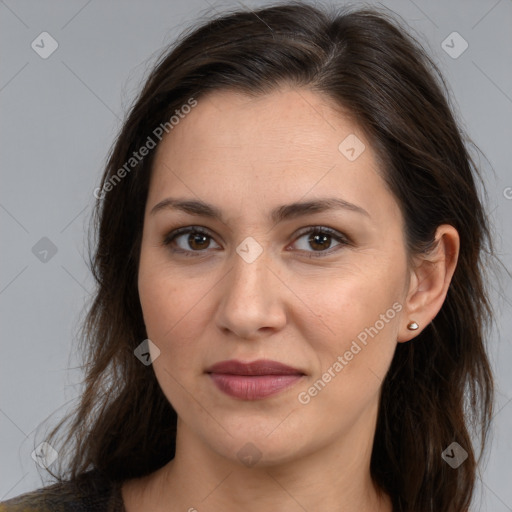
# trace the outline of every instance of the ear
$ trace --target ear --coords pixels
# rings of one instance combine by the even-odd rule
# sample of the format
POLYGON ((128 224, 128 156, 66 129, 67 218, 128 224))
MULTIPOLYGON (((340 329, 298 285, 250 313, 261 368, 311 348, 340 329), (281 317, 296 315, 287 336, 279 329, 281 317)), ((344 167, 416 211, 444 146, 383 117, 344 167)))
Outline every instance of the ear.
POLYGON ((441 308, 446 296, 458 260, 460 241, 457 230, 449 224, 443 224, 438 227, 436 231, 434 246, 427 254, 422 254, 414 257, 414 266, 411 270, 407 296, 405 300, 397 342, 406 342, 418 335, 435 317, 441 308), (417 330, 408 330, 407 325, 414 320, 419 326, 417 330))

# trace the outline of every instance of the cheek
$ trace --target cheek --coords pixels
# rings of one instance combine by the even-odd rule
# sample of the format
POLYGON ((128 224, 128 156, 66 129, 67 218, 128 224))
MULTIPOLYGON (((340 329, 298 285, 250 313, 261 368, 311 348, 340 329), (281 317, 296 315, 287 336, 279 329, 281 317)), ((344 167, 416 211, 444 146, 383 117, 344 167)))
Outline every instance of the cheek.
POLYGON ((142 258, 139 274, 139 295, 148 338, 159 347, 162 356, 155 361, 155 366, 164 364, 169 371, 183 373, 190 372, 191 355, 199 350, 198 344, 201 339, 201 333, 205 332, 209 317, 205 309, 208 303, 207 296, 214 283, 205 278, 187 276, 187 272, 172 270, 168 264, 159 263, 154 259, 154 265, 149 258, 142 258))
MULTIPOLYGON (((303 322, 302 327, 311 333, 314 339, 314 332, 318 333, 316 339, 326 346, 333 346, 338 350, 346 341, 355 337, 366 328, 372 326, 392 307, 393 303, 401 299, 401 283, 399 275, 392 275, 392 269, 383 266, 377 267, 369 265, 351 265, 350 268, 337 269, 315 279, 304 279, 298 280, 294 288, 298 297, 304 301, 310 313, 303 322)), ((386 317, 386 324, 395 323, 396 311, 392 309, 386 317)), ((377 328, 382 329, 380 321, 377 328)))
POLYGON ((304 417, 313 423, 319 421, 335 430, 348 428, 361 417, 371 404, 375 404, 384 379, 391 363, 396 346, 397 322, 397 303, 393 304, 384 302, 381 308, 369 302, 367 309, 354 308, 354 303, 344 302, 340 305, 347 306, 338 316, 334 335, 320 337, 311 335, 309 339, 316 363, 314 372, 297 392, 296 400, 303 405, 304 417), (384 320, 379 317, 382 313, 384 320))
POLYGON ((362 257, 359 266, 347 267, 341 277, 338 272, 313 283, 304 279, 297 295, 304 297, 311 313, 301 317, 299 329, 304 339, 308 341, 316 358, 314 381, 321 379, 333 392, 325 394, 324 399, 345 401, 367 394, 375 393, 380 385, 391 362, 396 346, 400 315, 402 308, 400 291, 402 284, 397 261, 395 269, 390 265, 383 264, 381 259, 379 265, 370 265, 370 257, 365 261, 362 257))
POLYGON ((164 343, 165 333, 171 333, 178 326, 181 319, 191 310, 193 305, 200 301, 201 289, 183 277, 183 273, 173 271, 160 255, 154 253, 150 249, 142 251, 139 269, 138 284, 139 297, 147 331, 149 337, 153 336, 156 343, 164 343))
POLYGON ((193 355, 200 351, 199 347, 200 333, 204 331, 204 325, 200 324, 208 318, 202 311, 202 299, 205 295, 204 284, 194 283, 187 279, 177 277, 177 272, 170 273, 168 268, 152 264, 145 265, 141 262, 139 277, 139 295, 148 338, 159 348, 160 354, 154 361, 152 366, 163 393, 175 409, 182 412, 188 407, 190 398, 186 390, 192 389, 195 376, 200 369, 192 365, 193 355))

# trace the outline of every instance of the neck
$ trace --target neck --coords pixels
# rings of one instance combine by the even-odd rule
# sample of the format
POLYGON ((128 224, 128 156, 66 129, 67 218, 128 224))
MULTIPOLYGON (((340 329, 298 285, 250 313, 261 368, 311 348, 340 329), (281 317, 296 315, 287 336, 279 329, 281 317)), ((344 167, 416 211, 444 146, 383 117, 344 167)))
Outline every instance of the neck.
POLYGON ((238 461, 230 460, 215 453, 182 424, 178 423, 176 457, 159 470, 131 486, 127 485, 122 489, 127 512, 139 510, 205 512, 223 510, 227 512, 243 509, 248 512, 261 512, 271 510, 286 512, 310 510, 340 510, 344 512, 393 512, 389 496, 379 492, 370 477, 370 464, 372 437, 363 435, 359 432, 338 442, 316 449, 301 457, 278 463, 246 467, 238 461))

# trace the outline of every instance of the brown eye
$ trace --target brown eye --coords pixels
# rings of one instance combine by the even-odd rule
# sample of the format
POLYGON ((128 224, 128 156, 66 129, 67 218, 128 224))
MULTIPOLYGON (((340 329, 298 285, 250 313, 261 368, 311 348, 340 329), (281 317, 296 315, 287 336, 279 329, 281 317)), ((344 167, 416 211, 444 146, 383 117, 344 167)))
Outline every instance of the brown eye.
POLYGON ((304 232, 297 238, 295 244, 297 244, 297 241, 303 239, 305 240, 299 248, 300 251, 309 252, 308 257, 320 257, 328 255, 335 251, 330 251, 333 247, 349 245, 349 240, 344 236, 331 228, 321 227, 316 227, 304 232))
POLYGON ((192 249, 198 250, 202 250, 208 248, 210 238, 206 235, 198 233, 188 234, 187 242, 192 249))
POLYGON ((324 234, 311 234, 308 239, 308 243, 316 250, 321 250, 330 248, 331 240, 331 236, 324 234))
MULTIPOLYGON (((187 256, 201 255, 201 253, 207 253, 209 249, 219 249, 220 247, 214 240, 207 230, 200 227, 191 226, 177 229, 168 234, 164 239, 163 244, 167 246, 171 246, 171 251, 183 254, 187 256), (217 246, 212 248, 212 241, 217 246)), ((296 240, 295 244, 302 239, 306 240, 299 245, 299 251, 306 253, 308 257, 320 257, 329 255, 336 251, 337 246, 343 247, 350 244, 350 240, 340 233, 330 228, 317 226, 302 232, 296 240)))
POLYGON ((173 251, 188 254, 196 252, 199 253, 211 248, 211 244, 214 240, 208 232, 198 227, 187 227, 185 228, 180 228, 168 234, 163 241, 164 245, 171 246, 173 251))

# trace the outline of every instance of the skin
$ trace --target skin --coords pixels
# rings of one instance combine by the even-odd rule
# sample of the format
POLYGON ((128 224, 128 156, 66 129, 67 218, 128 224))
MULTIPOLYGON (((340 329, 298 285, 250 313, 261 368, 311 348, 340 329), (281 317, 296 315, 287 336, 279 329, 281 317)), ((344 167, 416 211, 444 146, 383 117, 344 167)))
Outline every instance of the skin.
POLYGON ((443 303, 456 264, 459 246, 457 231, 450 225, 438 226, 436 250, 408 261, 401 211, 378 171, 377 159, 362 131, 327 98, 311 90, 286 88, 255 98, 230 91, 211 91, 158 145, 147 201, 139 273, 139 294, 148 336, 161 352, 152 362, 159 384, 179 416, 176 458, 148 477, 126 481, 121 489, 127 511, 222 510, 268 511, 341 510, 347 512, 392 511, 390 499, 371 483, 369 468, 381 386, 398 343, 411 341, 435 316, 443 303), (231 398, 217 389, 205 371, 211 364, 228 359, 247 361, 270 359, 301 369, 305 374, 297 384, 264 400, 249 401, 231 398), (308 404, 299 403, 298 394, 310 388, 346 352, 364 329, 371 326, 397 302, 400 309, 308 404), (368 215, 345 209, 332 209, 274 223, 268 213, 279 205, 328 197, 341 198, 366 210, 368 215), (168 208, 151 215, 152 207, 168 197, 206 201, 222 210, 223 221, 168 208), (198 225, 208 230, 210 237, 195 244, 186 233, 168 247, 162 242, 173 229, 198 225), (316 244, 298 230, 315 226, 332 228, 352 241, 346 245, 331 237, 316 244), (355 161, 349 161, 337 148, 348 134, 355 134, 367 147, 355 161), (261 245, 262 253, 249 264, 235 250, 249 235, 261 245), (248 442, 257 447, 258 463, 250 468, 236 455, 248 442), (406 328, 413 319, 421 327, 414 332, 406 328), (193 253, 190 258, 172 248, 193 253), (307 258, 322 251, 327 256, 307 258))

